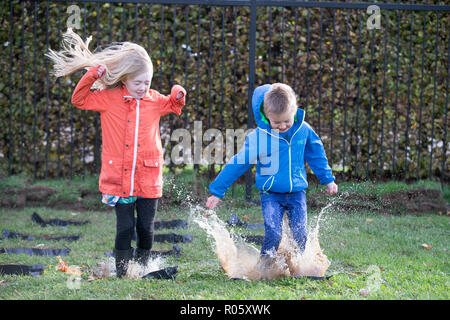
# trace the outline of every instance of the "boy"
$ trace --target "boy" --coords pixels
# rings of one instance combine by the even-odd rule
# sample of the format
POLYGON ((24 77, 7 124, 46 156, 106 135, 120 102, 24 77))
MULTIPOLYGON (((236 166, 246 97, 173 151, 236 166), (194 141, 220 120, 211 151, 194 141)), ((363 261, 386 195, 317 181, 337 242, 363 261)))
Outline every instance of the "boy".
POLYGON ((257 126, 247 137, 243 146, 239 153, 232 157, 209 187, 211 195, 205 205, 212 210, 224 196, 227 189, 256 162, 255 186, 260 190, 261 203, 265 229, 265 236, 261 251, 261 258, 272 257, 277 250, 282 237, 282 219, 284 211, 287 211, 292 235, 302 253, 305 248, 307 234, 306 225, 306 217, 307 211, 305 190, 308 186, 304 163, 305 159, 322 184, 326 186, 327 193, 331 195, 336 194, 338 189, 327 160, 322 142, 309 124, 304 121, 304 110, 297 108, 295 94, 292 88, 285 84, 277 83, 272 85, 268 84, 256 88, 252 98, 252 106, 257 126))

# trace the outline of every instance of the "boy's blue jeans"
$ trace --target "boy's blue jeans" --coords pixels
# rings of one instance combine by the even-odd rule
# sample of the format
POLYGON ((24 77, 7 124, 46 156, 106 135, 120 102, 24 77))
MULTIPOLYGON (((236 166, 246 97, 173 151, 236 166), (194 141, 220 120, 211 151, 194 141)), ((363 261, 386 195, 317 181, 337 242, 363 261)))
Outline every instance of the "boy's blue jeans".
POLYGON ((280 243, 282 235, 282 220, 284 212, 286 211, 288 216, 289 222, 293 237, 297 244, 301 252, 303 252, 305 247, 307 236, 307 228, 306 230, 307 216, 306 193, 303 189, 303 191, 292 193, 282 193, 260 192, 262 212, 264 218, 265 236, 261 251, 261 255, 265 255, 271 252, 276 252, 280 243))

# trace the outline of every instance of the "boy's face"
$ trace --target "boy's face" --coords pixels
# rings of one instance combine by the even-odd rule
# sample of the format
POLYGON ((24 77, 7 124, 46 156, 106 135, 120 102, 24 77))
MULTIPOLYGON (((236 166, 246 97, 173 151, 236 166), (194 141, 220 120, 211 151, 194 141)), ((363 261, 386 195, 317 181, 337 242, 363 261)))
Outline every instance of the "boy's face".
POLYGON ((284 113, 280 114, 270 113, 266 113, 266 117, 267 117, 270 123, 272 129, 276 129, 280 132, 285 132, 290 129, 294 122, 294 118, 296 113, 296 108, 291 108, 292 110, 287 111, 284 113))
POLYGON ((149 91, 151 82, 151 76, 149 72, 145 72, 133 78, 128 78, 128 79, 124 81, 124 83, 129 93, 136 99, 140 99, 145 96, 148 91, 149 91))

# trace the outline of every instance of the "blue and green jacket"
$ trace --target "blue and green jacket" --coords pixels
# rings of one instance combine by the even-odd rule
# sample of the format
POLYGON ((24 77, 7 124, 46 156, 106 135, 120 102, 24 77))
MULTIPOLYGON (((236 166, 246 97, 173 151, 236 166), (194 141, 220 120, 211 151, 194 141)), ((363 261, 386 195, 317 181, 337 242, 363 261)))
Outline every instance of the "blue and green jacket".
POLYGON ((272 85, 268 84, 257 87, 254 91, 252 99, 252 106, 257 126, 258 127, 248 134, 240 151, 230 159, 226 165, 209 187, 210 194, 223 198, 228 188, 255 163, 256 166, 255 186, 262 191, 269 191, 279 193, 286 193, 297 192, 305 189, 309 186, 306 178, 305 159, 323 186, 335 180, 326 156, 322 141, 309 124, 304 121, 305 111, 297 108, 294 124, 286 133, 280 133, 271 129, 269 121, 265 117, 263 110, 264 95, 272 85))

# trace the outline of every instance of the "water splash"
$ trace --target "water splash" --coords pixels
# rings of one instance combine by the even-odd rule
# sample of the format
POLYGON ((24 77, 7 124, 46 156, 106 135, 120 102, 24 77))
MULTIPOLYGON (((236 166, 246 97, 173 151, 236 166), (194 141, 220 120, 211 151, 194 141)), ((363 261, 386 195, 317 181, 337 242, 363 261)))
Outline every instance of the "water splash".
MULTIPOLYGON (((165 268, 167 266, 166 259, 159 257, 150 258, 145 266, 142 266, 135 261, 130 259, 127 271, 125 278, 138 279, 149 273, 165 268)), ((93 272, 94 276, 101 278, 105 278, 113 276, 116 276, 116 272, 115 259, 112 257, 107 260, 98 262, 98 266, 93 272)))
POLYGON ((134 279, 138 279, 151 272, 156 271, 162 269, 166 266, 166 260, 161 257, 155 257, 154 259, 150 258, 145 266, 141 266, 140 264, 133 260, 130 261, 129 264, 127 272, 125 277, 128 278, 134 279))
POLYGON ((239 278, 252 280, 263 279, 276 279, 282 277, 312 276, 317 277, 323 277, 330 264, 329 260, 322 250, 319 243, 319 224, 324 213, 333 203, 329 203, 319 214, 315 227, 308 232, 308 236, 304 252, 300 252, 297 245, 293 239, 287 220, 287 214, 283 218, 282 238, 278 250, 270 255, 269 259, 261 259, 259 250, 252 245, 246 242, 232 231, 228 231, 224 222, 219 219, 213 210, 205 209, 199 206, 191 208, 191 219, 205 231, 209 237, 213 239, 212 246, 224 270, 229 278, 239 278))
POLYGON ((230 278, 240 278, 252 274, 253 270, 257 263, 259 258, 259 253, 258 249, 244 241, 233 233, 228 231, 224 222, 219 219, 213 210, 209 210, 198 206, 191 209, 191 219, 203 229, 206 231, 207 235, 214 239, 213 247, 224 270, 230 278))

